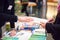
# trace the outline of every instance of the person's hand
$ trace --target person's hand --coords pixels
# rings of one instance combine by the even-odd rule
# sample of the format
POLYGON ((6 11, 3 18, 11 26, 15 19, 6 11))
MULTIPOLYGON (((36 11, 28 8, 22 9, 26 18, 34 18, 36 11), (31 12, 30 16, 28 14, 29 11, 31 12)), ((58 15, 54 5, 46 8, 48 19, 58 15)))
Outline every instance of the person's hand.
POLYGON ((54 18, 52 18, 48 19, 49 24, 50 23, 53 23, 54 22, 54 18))
POLYGON ((46 27, 46 23, 42 22, 40 22, 41 27, 45 28, 46 27))
POLYGON ((14 30, 9 31, 11 32, 10 35, 11 36, 15 36, 16 35, 16 31, 14 30))
POLYGON ((18 21, 23 22, 28 22, 33 21, 33 19, 29 17, 20 17, 19 16, 18 21))

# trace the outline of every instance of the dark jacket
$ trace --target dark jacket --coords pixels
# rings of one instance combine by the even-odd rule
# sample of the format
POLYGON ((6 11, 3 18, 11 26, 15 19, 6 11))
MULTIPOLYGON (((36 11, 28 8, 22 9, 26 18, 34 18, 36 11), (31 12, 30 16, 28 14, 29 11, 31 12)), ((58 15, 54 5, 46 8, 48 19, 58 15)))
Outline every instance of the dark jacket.
MULTIPOLYGON (((28 2, 36 2, 36 0, 28 0, 28 2)), ((23 1, 21 0, 20 0, 21 2, 23 1)))
POLYGON ((55 21, 52 25, 52 23, 47 23, 46 25, 46 29, 48 33, 51 33, 54 39, 55 40, 60 40, 60 13, 59 11, 56 17, 55 21))
POLYGON ((4 6, 4 12, 7 14, 14 15, 14 0, 2 0, 4 1, 1 0, 2 5, 4 6), (8 10, 9 5, 12 5, 12 9, 10 10, 8 10), (2 3, 2 2, 3 2, 4 3, 2 3))
MULTIPOLYGON (((14 0, 5 0, 4 12, 7 14, 11 15, 15 15, 15 10, 14 9, 15 5, 14 0), (10 6, 12 6, 11 10, 8 10, 9 5, 10 6)), ((10 27, 12 28, 16 27, 15 26, 14 22, 10 21, 10 27)))
MULTIPOLYGON (((0 0, 0 27, 4 25, 6 22, 11 22, 9 21, 16 22, 17 21, 17 17, 14 15, 9 15, 11 14, 7 13, 8 9, 7 11, 9 5, 7 0, 0 0)), ((10 4, 11 4, 11 3, 10 2, 10 4)), ((14 4, 13 3, 13 5, 14 5, 14 4)))
POLYGON ((36 2, 36 0, 29 0, 29 2, 36 2))

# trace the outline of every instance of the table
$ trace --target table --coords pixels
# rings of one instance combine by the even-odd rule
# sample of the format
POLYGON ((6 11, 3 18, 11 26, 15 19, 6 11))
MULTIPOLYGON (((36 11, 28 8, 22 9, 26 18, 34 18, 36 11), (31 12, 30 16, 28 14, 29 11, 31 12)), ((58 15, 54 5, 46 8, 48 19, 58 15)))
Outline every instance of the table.
POLYGON ((21 30, 23 31, 17 32, 17 35, 13 37, 9 37, 6 33, 7 37, 6 35, 5 38, 2 39, 5 40, 46 40, 46 35, 37 35, 30 32, 32 31, 21 30))
MULTIPOLYGON (((7 38, 5 38, 5 40, 46 40, 46 33, 45 33, 45 29, 42 28, 42 27, 38 28, 31 31, 31 30, 28 29, 28 30, 26 30, 24 29, 24 30, 21 30, 19 29, 20 31, 17 31, 16 35, 15 36, 11 37, 8 36, 9 35, 9 32, 7 34, 4 35, 7 36, 7 38), (9 38, 8 37, 9 37, 9 38)), ((33 22, 40 23, 42 21, 42 22, 47 22, 47 20, 46 19, 37 18, 37 17, 30 17, 34 19, 34 21, 33 22)), ((22 23, 22 22, 17 22, 15 23, 15 27, 17 29, 18 26, 19 26, 19 28, 21 27, 21 24, 26 23, 24 22, 22 23)), ((35 26, 36 27, 36 26, 35 26)), ((29 27, 28 27, 29 28, 29 27)))

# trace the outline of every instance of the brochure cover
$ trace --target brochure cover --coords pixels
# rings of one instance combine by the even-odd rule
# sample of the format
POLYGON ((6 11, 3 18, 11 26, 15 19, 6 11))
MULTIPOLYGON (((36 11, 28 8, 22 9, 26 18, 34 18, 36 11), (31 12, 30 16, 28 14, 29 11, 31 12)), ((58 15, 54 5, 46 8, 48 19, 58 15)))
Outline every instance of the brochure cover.
POLYGON ((1 40, 20 40, 16 37, 5 37, 1 40))
POLYGON ((28 39, 31 40, 46 40, 46 36, 44 35, 33 35, 28 39))

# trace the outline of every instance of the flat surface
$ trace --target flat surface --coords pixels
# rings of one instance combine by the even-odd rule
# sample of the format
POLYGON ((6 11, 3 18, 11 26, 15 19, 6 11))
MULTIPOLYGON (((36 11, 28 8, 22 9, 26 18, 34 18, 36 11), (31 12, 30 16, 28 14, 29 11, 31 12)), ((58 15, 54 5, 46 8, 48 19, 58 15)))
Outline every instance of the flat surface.
POLYGON ((36 35, 35 33, 35 35, 30 32, 32 31, 27 31, 23 30, 19 32, 17 32, 17 34, 13 37, 11 37, 7 35, 2 39, 4 40, 46 40, 46 35, 36 35))
MULTIPOLYGON (((13 38, 13 39, 7 39, 9 40, 13 40, 14 39, 14 40, 19 40, 17 39, 22 40, 46 40, 46 35, 44 35, 45 31, 46 30, 42 30, 40 27, 39 30, 35 30, 35 32, 34 32, 30 30, 22 30, 17 32, 15 36, 12 36, 17 38, 15 39, 13 38), (36 33, 36 31, 37 31, 37 32, 36 33), (41 35, 41 33, 42 33, 42 34, 41 35), (39 34, 39 35, 38 36, 38 34, 39 34)), ((43 22, 47 22, 47 20, 45 19, 43 19, 35 17, 30 17, 34 19, 33 23, 34 22, 37 23, 43 22)), ((15 26, 17 29, 17 27, 20 28, 21 27, 23 23, 26 23, 24 22, 16 22, 15 26), (18 27, 18 26, 19 26, 20 27, 18 27)), ((5 35, 6 36, 8 37, 9 36, 5 35)), ((28 23, 28 22, 27 21, 27 23, 28 23)))
POLYGON ((46 40, 46 36, 42 35, 32 35, 29 40, 46 40))

